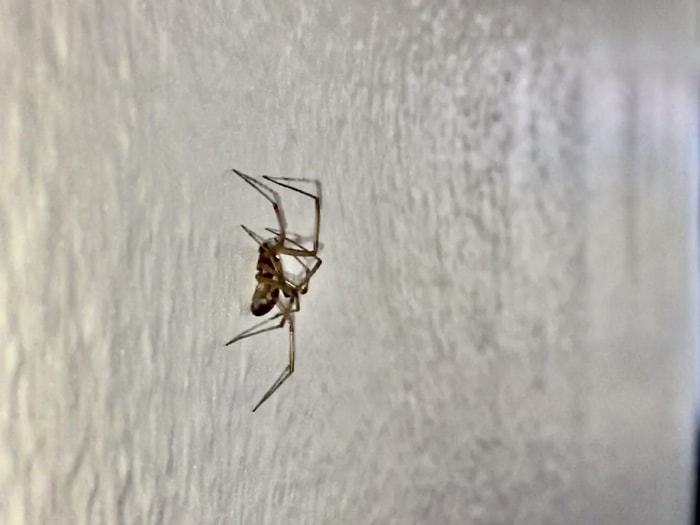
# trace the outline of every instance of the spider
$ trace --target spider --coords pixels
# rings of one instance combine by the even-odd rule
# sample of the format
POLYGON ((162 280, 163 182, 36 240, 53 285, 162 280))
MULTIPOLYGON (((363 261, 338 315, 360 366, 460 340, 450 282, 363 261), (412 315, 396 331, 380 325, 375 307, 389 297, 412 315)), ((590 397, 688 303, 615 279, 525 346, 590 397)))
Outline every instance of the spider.
POLYGON ((264 180, 309 197, 314 200, 315 214, 315 223, 312 249, 308 249, 301 245, 299 236, 289 234, 286 229, 286 223, 279 194, 262 181, 234 169, 232 171, 255 189, 272 204, 278 223, 278 229, 265 228, 273 237, 265 239, 242 224, 243 229, 258 245, 258 258, 255 277, 256 283, 250 306, 251 313, 258 317, 266 315, 276 307, 280 310, 270 317, 240 333, 225 344, 227 346, 246 338, 266 332, 282 328, 287 324, 289 328, 289 362, 281 374, 253 408, 253 413, 273 394, 294 371, 295 345, 295 333, 294 314, 300 310, 300 296, 308 291, 309 281, 323 262, 317 255, 319 248, 321 193, 321 186, 318 180, 263 176, 264 180), (292 256, 303 268, 303 276, 299 279, 291 279, 285 272, 282 261, 282 255, 292 256), (294 181, 314 184, 316 188, 315 195, 291 185, 294 181), (312 259, 312 264, 305 264, 301 258, 312 259), (278 319, 278 323, 271 326, 265 326, 278 319))

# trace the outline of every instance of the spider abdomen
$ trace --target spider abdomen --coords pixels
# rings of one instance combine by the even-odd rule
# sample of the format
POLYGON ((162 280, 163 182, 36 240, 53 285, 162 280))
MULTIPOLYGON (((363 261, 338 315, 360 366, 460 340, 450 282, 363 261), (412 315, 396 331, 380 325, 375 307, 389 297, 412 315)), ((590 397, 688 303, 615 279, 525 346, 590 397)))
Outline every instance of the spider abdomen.
POLYGON ((268 313, 276 305, 279 295, 279 289, 269 283, 261 283, 259 282, 256 287, 253 295, 250 308, 253 315, 258 316, 262 316, 268 313))
POLYGON ((256 276, 257 284, 251 302, 251 312, 256 316, 262 316, 268 313, 277 303, 279 296, 279 288, 276 284, 277 275, 282 272, 281 262, 276 255, 268 253, 268 245, 263 245, 260 249, 260 254, 258 259, 256 276))

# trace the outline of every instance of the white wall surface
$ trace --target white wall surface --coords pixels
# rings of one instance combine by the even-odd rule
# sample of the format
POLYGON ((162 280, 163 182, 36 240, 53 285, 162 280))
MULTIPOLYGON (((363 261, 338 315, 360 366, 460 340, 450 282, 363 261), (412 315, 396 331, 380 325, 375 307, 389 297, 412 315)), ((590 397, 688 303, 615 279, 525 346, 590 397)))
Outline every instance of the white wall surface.
MULTIPOLYGON (((580 2, 302 2, 52 2, 5 0, 0 5, 0 178, 0 524, 405 524, 685 524, 690 522, 694 345, 697 341, 696 161, 697 93, 688 75, 694 16, 689 2, 608 3, 593 11, 580 2), (297 370, 255 415, 250 409, 286 364, 286 333, 279 331, 225 349, 221 344, 254 321, 247 308, 254 282, 255 246, 237 224, 275 226, 270 206, 224 170, 233 166, 248 173, 319 178, 324 190, 322 237, 324 262, 297 317, 297 370)), ((307 202, 292 199, 284 202, 293 230, 308 230, 307 202)))

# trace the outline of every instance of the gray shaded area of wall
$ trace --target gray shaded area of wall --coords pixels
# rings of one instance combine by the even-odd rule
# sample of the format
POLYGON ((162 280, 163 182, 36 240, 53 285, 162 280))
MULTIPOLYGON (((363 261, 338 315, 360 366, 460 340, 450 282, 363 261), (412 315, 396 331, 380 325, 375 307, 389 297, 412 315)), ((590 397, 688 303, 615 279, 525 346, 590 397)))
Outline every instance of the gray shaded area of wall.
MULTIPOLYGON (((696 330, 696 96, 688 70, 694 13, 683 2, 614 3, 595 11, 575 2, 358 2, 305 2, 301 9, 264 2, 165 3, 55 3, 7 1, 0 8, 1 149, 0 240, 0 522, 10 524, 149 523, 257 523, 688 524, 691 488, 693 352, 696 330), (298 370, 256 415, 249 410, 286 363, 286 334, 281 331, 224 350, 222 343, 254 321, 248 312, 256 248, 237 224, 275 226, 271 208, 224 170, 233 166, 252 174, 319 177, 324 186, 323 265, 298 315, 298 370)), ((291 198, 284 202, 293 230, 308 229, 308 202, 291 198)))

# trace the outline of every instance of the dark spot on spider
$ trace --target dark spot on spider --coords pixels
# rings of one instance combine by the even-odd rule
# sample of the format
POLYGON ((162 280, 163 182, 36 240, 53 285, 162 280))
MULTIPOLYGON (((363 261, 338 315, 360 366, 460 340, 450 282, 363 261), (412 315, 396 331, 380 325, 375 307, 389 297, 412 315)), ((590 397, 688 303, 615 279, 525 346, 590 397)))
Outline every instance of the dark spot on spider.
POLYGON ((251 311, 254 316, 262 316, 266 314, 271 311, 275 304, 273 301, 269 303, 251 304, 251 311))

